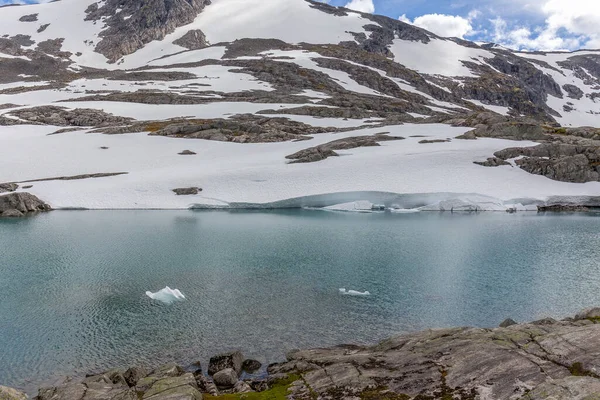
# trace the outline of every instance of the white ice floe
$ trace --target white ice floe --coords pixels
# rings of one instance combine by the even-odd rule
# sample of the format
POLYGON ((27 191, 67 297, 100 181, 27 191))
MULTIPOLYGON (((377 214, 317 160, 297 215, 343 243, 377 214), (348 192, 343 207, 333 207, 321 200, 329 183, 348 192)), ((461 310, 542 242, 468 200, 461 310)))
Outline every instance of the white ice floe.
POLYGON ((371 295, 369 291, 359 292, 361 291, 351 290, 347 290, 344 288, 340 288, 339 290, 340 294, 344 295, 355 296, 360 296, 364 297, 369 296, 371 295))
POLYGON ((171 304, 177 301, 181 301, 185 300, 185 297, 179 289, 172 289, 168 286, 163 289, 155 293, 148 291, 145 294, 152 299, 159 301, 166 304, 171 304))
POLYGON ((373 209, 373 203, 363 200, 361 201, 357 201, 339 204, 334 205, 323 208, 329 211, 333 211, 356 212, 371 212, 373 209))

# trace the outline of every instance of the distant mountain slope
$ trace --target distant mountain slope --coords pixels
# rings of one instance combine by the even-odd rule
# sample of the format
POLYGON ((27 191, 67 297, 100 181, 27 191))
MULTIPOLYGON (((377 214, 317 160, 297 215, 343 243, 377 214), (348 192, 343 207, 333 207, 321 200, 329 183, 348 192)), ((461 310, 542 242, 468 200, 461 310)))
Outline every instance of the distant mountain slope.
MULTIPOLYGON (((545 201, 553 195, 600 195, 600 51, 580 51, 575 53, 516 53, 495 45, 479 45, 464 40, 444 38, 397 20, 303 0, 62 0, 38 5, 0 7, 0 132, 18 132, 43 125, 62 134, 32 139, 60 147, 63 159, 80 140, 110 140, 100 134, 131 134, 150 153, 155 139, 145 135, 202 139, 193 145, 203 147, 219 146, 219 157, 203 167, 203 171, 188 172, 197 160, 178 156, 163 165, 160 174, 143 161, 148 154, 121 164, 102 152, 64 166, 59 159, 21 162, 22 157, 2 158, 22 166, 13 170, 2 168, 0 183, 106 172, 132 172, 127 175, 100 178, 118 201, 100 201, 94 189, 98 181, 77 184, 65 196, 57 194, 56 187, 70 186, 63 181, 35 185, 53 187, 36 193, 59 207, 186 207, 192 205, 252 203, 256 205, 314 194, 344 192, 441 193, 477 193, 507 200, 522 197, 545 201), (193 202, 173 197, 169 187, 175 176, 182 177, 180 186, 198 186, 209 179, 222 180, 225 172, 210 167, 231 161, 232 144, 240 144, 255 158, 261 152, 249 144, 311 140, 288 147, 267 144, 271 161, 259 168, 250 160, 240 166, 260 169, 261 167, 286 172, 279 179, 307 182, 294 188, 266 190, 247 187, 246 180, 193 202), (334 156, 350 151, 353 155, 371 151, 364 147, 411 149, 400 160, 367 158, 363 162, 381 172, 382 182, 364 176, 361 184, 342 173, 348 166, 334 156), (408 169, 411 154, 446 154, 447 171, 455 171, 461 179, 418 178, 414 184, 392 183, 408 169), (406 134, 410 123, 428 140, 384 141, 355 139, 383 132, 406 134), (143 182, 141 191, 156 191, 156 198, 132 203, 137 191, 112 183, 143 182), (518 180, 511 196, 499 196, 498 187, 518 180), (305 174, 323 173, 323 185, 311 185, 305 174), (465 139, 497 138, 485 149, 465 139), (331 145, 316 139, 335 135, 349 139, 331 145), (312 166, 286 165, 286 156, 299 153, 294 163, 314 163, 312 166), (431 124, 446 124, 447 135, 441 134, 431 124), (473 183, 488 176, 494 184, 473 183), (428 135, 422 133, 423 126, 439 133, 428 135), (92 137, 75 131, 96 132, 92 137), (146 171, 140 178, 132 170, 146 171), (78 199, 72 192, 85 190, 78 199)), ((19 148, 3 146, 0 157, 19 148)), ((248 182, 264 179, 248 176, 248 182)))

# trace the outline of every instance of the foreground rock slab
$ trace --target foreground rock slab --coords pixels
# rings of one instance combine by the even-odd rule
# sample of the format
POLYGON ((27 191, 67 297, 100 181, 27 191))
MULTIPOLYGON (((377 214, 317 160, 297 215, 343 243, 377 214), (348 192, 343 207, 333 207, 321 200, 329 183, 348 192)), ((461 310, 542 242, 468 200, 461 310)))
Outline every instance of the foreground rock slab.
MULTIPOLYGON (((241 368, 243 357, 238 351, 211 358, 209 372, 214 374, 212 380, 200 370, 190 372, 173 363, 150 371, 138 367, 111 370, 76 381, 68 379, 61 385, 40 390, 36 400, 166 400, 199 400, 215 397, 222 399, 331 400, 343 399, 424 400, 600 400, 600 308, 589 308, 560 322, 550 317, 522 325, 508 318, 496 329, 462 328, 431 330, 394 337, 372 346, 346 345, 323 349, 298 350, 288 354, 286 362, 269 365, 267 377, 239 379, 237 367, 241 368)), ((0 400, 26 400, 23 394, 0 386, 0 400)))

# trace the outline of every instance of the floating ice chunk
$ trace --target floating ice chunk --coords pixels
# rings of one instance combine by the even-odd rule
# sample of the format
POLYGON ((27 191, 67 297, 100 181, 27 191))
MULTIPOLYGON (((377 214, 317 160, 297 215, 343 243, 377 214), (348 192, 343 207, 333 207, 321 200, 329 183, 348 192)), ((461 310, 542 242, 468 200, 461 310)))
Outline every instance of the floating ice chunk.
POLYGON ((344 288, 340 288, 339 291, 342 295, 359 296, 369 296, 371 295, 369 291, 362 292, 354 290, 347 290, 344 288))
POLYGON ((163 289, 155 293, 148 291, 146 293, 147 296, 154 300, 162 302, 166 304, 171 304, 176 301, 181 301, 185 300, 185 297, 179 289, 172 289, 168 286, 163 289))

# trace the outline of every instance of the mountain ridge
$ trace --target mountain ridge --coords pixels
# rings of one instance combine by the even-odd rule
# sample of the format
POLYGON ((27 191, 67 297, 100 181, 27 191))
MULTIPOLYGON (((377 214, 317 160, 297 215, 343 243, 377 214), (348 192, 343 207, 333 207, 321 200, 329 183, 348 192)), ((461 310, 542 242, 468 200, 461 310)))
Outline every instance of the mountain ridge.
MULTIPOLYGON (((544 190, 515 189, 511 196, 499 196, 499 190, 482 183, 446 185, 435 178, 432 184, 416 183, 410 188, 387 182, 354 184, 350 181, 336 182, 337 192, 446 193, 474 193, 508 200, 526 197, 540 202, 555 196, 599 194, 594 184, 600 180, 600 151, 598 147, 600 116, 600 51, 582 51, 570 53, 522 53, 454 38, 444 38, 401 21, 304 0, 189 0, 85 1, 63 0, 51 3, 3 8, 0 22, 0 129, 38 127, 80 140, 76 129, 96 135, 133 135, 141 133, 173 139, 200 139, 199 147, 208 146, 205 141, 248 145, 255 143, 282 143, 300 139, 320 142, 292 146, 263 166, 291 179, 306 180, 308 172, 286 164, 286 157, 298 153, 321 159, 312 168, 325 175, 324 181, 347 179, 340 169, 343 157, 322 157, 320 150, 334 146, 322 141, 328 134, 343 136, 346 149, 332 151, 336 154, 365 154, 366 150, 349 143, 369 143, 368 147, 391 148, 409 152, 400 159, 386 159, 391 176, 404 176, 398 165, 409 162, 413 140, 406 130, 417 124, 437 133, 434 124, 445 124, 448 134, 415 141, 415 147, 427 158, 441 151, 452 169, 462 170, 464 161, 489 171, 482 175, 498 176, 497 187, 510 180, 529 181, 530 177, 511 178, 515 170, 557 182, 533 181, 532 186, 544 190), (385 132, 409 138, 401 143, 355 139, 385 132), (495 139, 485 152, 474 149, 476 138, 495 139), (460 161, 450 159, 456 150, 465 157, 460 161), (585 185, 573 187, 559 182, 577 182, 585 185), (90 118, 94 109, 100 118, 90 118), (536 151, 526 150, 541 143, 536 151)), ((231 196, 231 190, 209 194, 203 190, 199 204, 164 198, 167 187, 162 187, 151 207, 176 204, 180 207, 241 203, 258 204, 333 192, 328 185, 266 192, 242 182, 248 196, 231 196)), ((42 191, 39 197, 58 207, 107 207, 108 203, 68 198, 55 202, 42 191)), ((197 180, 218 179, 223 172, 206 165, 209 171, 188 174, 176 187, 201 186, 197 180)), ((51 176, 104 172, 108 162, 93 155, 93 168, 74 168, 51 176)), ((31 171, 25 174, 0 173, 0 183, 45 177, 31 171)), ((225 146, 217 164, 230 161, 230 147, 225 146)), ((468 169, 467 175, 479 181, 481 170, 468 169)), ((172 160, 164 168, 173 168, 181 162, 172 160)), ((124 162, 119 171, 142 166, 130 166, 124 162)), ((166 173, 160 185, 174 178, 166 173)), ((131 192, 122 203, 131 206, 131 192)), ((73 142, 64 143, 66 153, 73 142)), ((273 144, 269 151, 281 151, 273 144)), ((118 193, 129 192, 121 186, 118 193)))

